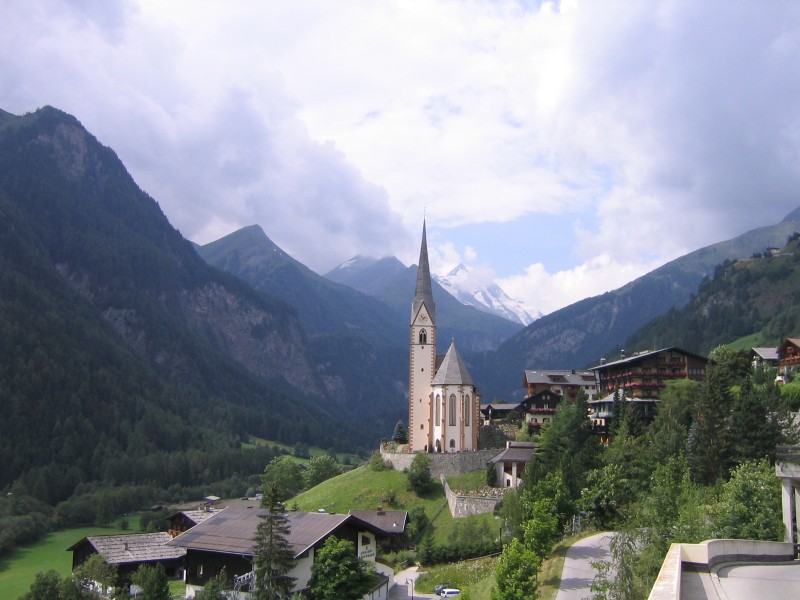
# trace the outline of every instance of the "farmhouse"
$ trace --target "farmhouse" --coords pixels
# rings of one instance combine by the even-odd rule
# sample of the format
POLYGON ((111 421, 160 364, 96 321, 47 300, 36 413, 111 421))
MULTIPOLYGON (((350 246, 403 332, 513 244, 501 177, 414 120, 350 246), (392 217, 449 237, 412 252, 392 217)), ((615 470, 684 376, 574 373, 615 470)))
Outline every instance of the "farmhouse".
MULTIPOLYGON (((254 573, 254 539, 262 510, 250 508, 239 509, 227 508, 167 542, 169 547, 185 551, 186 586, 186 599, 192 598, 211 579, 224 569, 242 598, 248 598, 253 589, 254 573)), ((307 589, 316 553, 328 537, 333 536, 353 542, 358 556, 373 565, 381 580, 368 598, 387 598, 392 569, 376 561, 378 540, 386 536, 384 529, 353 514, 343 515, 324 513, 288 512, 290 530, 288 541, 294 553, 295 565, 289 575, 295 578, 295 591, 307 589)))
POLYGON ((129 586, 131 575, 143 564, 153 565, 161 564, 169 576, 176 576, 186 554, 186 549, 166 545, 172 538, 168 532, 157 533, 108 535, 85 537, 67 549, 72 552, 72 569, 74 570, 95 554, 100 555, 106 563, 117 568, 118 577, 117 585, 129 586))

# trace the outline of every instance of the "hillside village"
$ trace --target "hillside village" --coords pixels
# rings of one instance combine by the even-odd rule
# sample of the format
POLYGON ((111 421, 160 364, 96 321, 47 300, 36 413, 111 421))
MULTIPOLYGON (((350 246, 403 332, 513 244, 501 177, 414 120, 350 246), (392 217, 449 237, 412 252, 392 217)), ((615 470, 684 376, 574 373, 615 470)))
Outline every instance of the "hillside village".
MULTIPOLYGON (((661 309, 645 300, 685 269, 698 276, 697 258, 611 294, 589 299, 535 321, 525 328, 462 305, 432 280, 424 222, 418 265, 411 270, 393 263, 390 281, 375 297, 322 280, 253 229, 202 252, 186 241, 135 183, 116 157, 70 116, 49 107, 23 117, 0 114, 0 209, 3 219, 0 279, 8 345, 0 383, 11 408, 0 422, 3 496, 0 500, 0 554, 9 555, 56 530, 113 524, 130 531, 129 513, 138 513, 139 533, 119 532, 68 539, 75 573, 43 572, 32 584, 30 599, 61 585, 85 595, 101 593, 92 582, 134 590, 171 581, 184 597, 258 594, 256 535, 260 524, 271 519, 286 525, 284 577, 288 592, 323 596, 325 556, 349 561, 357 598, 395 598, 457 582, 462 598, 506 597, 519 586, 532 599, 562 537, 614 529, 607 567, 586 584, 627 599, 648 596, 672 542, 689 545, 723 537, 790 542, 796 534, 791 508, 798 409, 796 289, 800 282, 797 211, 773 229, 715 249, 711 256, 749 256, 723 259, 684 307, 674 306, 636 331, 632 324, 661 309), (553 368, 535 362, 555 334, 574 340, 576 326, 587 346, 553 368), (464 581, 436 570, 463 560, 480 560, 480 580, 464 581), (248 266, 241 279, 210 267, 197 252, 227 268, 248 266), (246 277, 265 272, 271 277, 259 292, 246 277), (776 250, 750 251, 780 238, 789 242, 776 250), (397 331, 406 332, 403 350, 391 345, 397 331), (489 378, 493 389, 513 390, 500 396, 483 391, 489 378), (279 300, 263 291, 278 286, 287 293, 279 300), (508 338, 487 355, 485 345, 508 338), (307 301, 296 311, 288 299, 307 301)), ((729 556, 686 547, 690 564, 729 556)), ((786 557, 784 545, 758 556, 786 557)))
MULTIPOLYGON (((397 567, 390 559, 405 551, 416 558, 421 570, 454 557, 498 555, 492 597, 503 598, 502 586, 522 586, 529 599, 537 596, 536 572, 560 537, 568 532, 623 527, 617 539, 631 534, 643 546, 656 543, 626 529, 627 521, 653 517, 662 523, 647 528, 658 537, 660 527, 672 527, 669 518, 683 519, 687 505, 714 501, 697 485, 718 481, 732 465, 732 481, 723 485, 722 498, 739 475, 745 487, 771 478, 768 488, 777 492, 782 486, 771 470, 776 460, 783 480, 783 515, 778 498, 759 493, 749 499, 760 514, 752 526, 740 515, 721 530, 725 508, 713 509, 714 525, 691 524, 694 530, 667 554, 663 567, 657 553, 650 558, 649 577, 662 571, 653 589, 647 575, 625 582, 632 588, 618 597, 678 598, 674 585, 698 586, 697 562, 705 560, 705 569, 730 560, 783 561, 793 558, 797 532, 792 499, 800 482, 792 449, 776 450, 777 446, 795 441, 797 428, 789 411, 800 398, 782 401, 780 390, 790 390, 800 361, 800 338, 786 338, 776 347, 755 347, 748 352, 717 349, 708 357, 675 347, 636 352, 583 369, 526 370, 520 374, 524 397, 520 402, 485 402, 453 340, 446 354, 436 356, 436 322, 424 227, 412 309, 409 345, 408 430, 401 424, 361 470, 407 472, 409 489, 422 497, 433 487, 443 487, 450 516, 457 521, 488 514, 503 523, 499 536, 456 551, 431 534, 432 522, 411 503, 403 508, 349 506, 347 512, 326 511, 304 512, 292 507, 294 492, 286 492, 283 505, 260 495, 232 503, 208 496, 201 507, 171 512, 165 532, 84 537, 70 546, 74 571, 80 573, 91 557, 100 557, 116 578, 97 585, 130 586, 143 566, 159 565, 165 576, 185 582, 185 598, 206 598, 206 587, 229 589, 240 598, 258 597, 258 527, 271 513, 285 514, 293 591, 317 598, 319 564, 331 540, 344 540, 368 577, 353 586, 363 599, 405 598, 410 589, 395 577, 397 567), (725 549, 695 544, 713 533, 785 542, 725 549), (479 490, 453 490, 447 479, 477 472, 487 480, 479 490), (691 415, 691 404, 699 411, 716 410, 729 416, 706 414, 706 424, 691 415), (682 436, 696 444, 697 454, 684 454, 682 436), (642 494, 642 506, 629 512, 631 494, 642 494), (642 472, 651 469, 655 487, 648 490, 642 472), (651 515, 648 502, 668 502, 651 515), (729 394, 729 383, 736 382, 735 398, 714 397, 729 394)), ((274 458, 263 475, 264 490, 277 483, 280 463, 297 464, 274 458)), ((612 549, 614 570, 634 558, 612 549)), ((397 504, 395 492, 380 502, 397 504)), ((619 585, 601 577, 598 585, 619 585)), ((475 598, 466 587, 459 596, 475 598)), ((663 548, 668 535, 656 541, 663 548)))

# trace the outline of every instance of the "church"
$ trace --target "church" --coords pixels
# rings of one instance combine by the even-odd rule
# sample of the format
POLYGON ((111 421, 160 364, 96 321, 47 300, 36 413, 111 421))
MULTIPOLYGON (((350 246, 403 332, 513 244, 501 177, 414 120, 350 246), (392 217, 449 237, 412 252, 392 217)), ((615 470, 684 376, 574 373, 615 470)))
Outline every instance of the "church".
POLYGON ((436 356, 437 333, 436 318, 427 248, 425 221, 423 228, 415 294, 412 304, 410 332, 409 387, 409 422, 408 432, 410 452, 460 452, 477 450, 479 425, 479 395, 453 340, 444 356, 436 356))

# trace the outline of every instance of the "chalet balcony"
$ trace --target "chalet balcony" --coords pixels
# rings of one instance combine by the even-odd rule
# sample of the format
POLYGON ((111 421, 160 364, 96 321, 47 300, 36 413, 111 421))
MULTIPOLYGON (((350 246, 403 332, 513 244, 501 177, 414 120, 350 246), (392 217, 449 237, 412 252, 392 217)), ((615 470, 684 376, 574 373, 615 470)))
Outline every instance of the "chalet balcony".
POLYGON ((557 409, 555 408, 539 408, 533 407, 529 409, 529 413, 532 414, 555 414, 555 413, 557 409))
POLYGON ((795 356, 789 356, 781 359, 779 364, 782 366, 786 366, 800 364, 800 355, 795 356))

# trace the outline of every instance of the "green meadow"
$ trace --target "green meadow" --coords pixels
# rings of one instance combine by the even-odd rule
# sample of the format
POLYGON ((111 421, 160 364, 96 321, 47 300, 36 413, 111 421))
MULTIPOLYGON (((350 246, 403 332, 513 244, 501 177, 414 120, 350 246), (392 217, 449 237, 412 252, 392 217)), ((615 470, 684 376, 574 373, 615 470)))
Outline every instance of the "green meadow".
MULTIPOLYGON (((93 526, 95 527, 74 528, 47 534, 43 539, 35 543, 16 550, 11 554, 0 559, 0 599, 15 599, 27 592, 37 573, 54 570, 62 576, 70 574, 72 566, 72 553, 66 549, 88 535, 106 535, 126 533, 126 531, 119 528, 93 526)), ((129 529, 127 533, 135 532, 129 529)))

